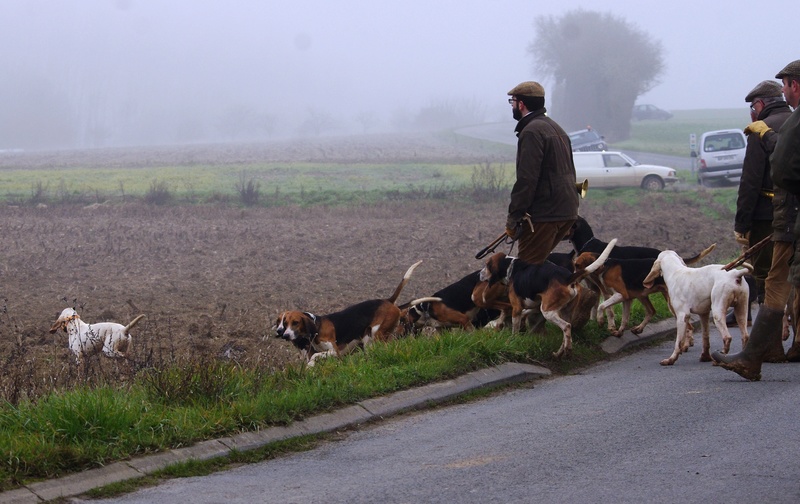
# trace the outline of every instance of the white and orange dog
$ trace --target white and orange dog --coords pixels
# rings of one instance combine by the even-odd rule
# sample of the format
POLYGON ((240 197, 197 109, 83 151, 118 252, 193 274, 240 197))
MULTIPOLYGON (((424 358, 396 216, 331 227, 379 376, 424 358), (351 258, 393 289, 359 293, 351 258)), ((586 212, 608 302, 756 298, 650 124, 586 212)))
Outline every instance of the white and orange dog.
POLYGON ((749 287, 743 279, 744 275, 752 271, 752 267, 745 263, 746 269, 727 271, 722 264, 713 264, 697 268, 687 267, 683 259, 675 251, 667 250, 660 253, 643 283, 646 288, 652 288, 656 279, 662 277, 669 293, 670 305, 677 320, 677 331, 673 354, 659 363, 665 366, 674 364, 682 352, 686 351, 690 345, 693 330, 690 320, 691 314, 698 314, 702 329, 703 346, 700 362, 710 362, 709 315, 723 338, 723 352, 728 353, 732 338, 727 328, 726 317, 728 307, 733 306, 737 324, 741 332, 742 348, 746 345, 748 338, 746 322, 749 299, 749 287))
POLYGON ((124 358, 132 345, 130 331, 145 315, 140 315, 135 318, 127 325, 111 322, 88 324, 82 321, 76 311, 72 308, 65 308, 48 332, 53 333, 62 328, 68 335, 69 348, 75 354, 77 364, 80 365, 84 359, 102 351, 105 356, 112 358, 124 358))

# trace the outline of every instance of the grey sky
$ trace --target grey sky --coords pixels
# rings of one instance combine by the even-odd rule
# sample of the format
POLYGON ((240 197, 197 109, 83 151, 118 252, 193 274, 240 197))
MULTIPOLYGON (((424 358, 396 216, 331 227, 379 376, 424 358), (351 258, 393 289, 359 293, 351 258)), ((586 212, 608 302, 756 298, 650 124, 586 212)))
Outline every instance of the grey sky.
POLYGON ((799 58, 796 12, 788 10, 788 2, 773 3, 767 12, 756 14, 757 4, 740 0, 655 2, 612 0, 562 0, 555 2, 512 0, 303 0, 281 1, 233 0, 2 0, 0 7, 0 59, 9 76, 32 73, 100 117, 94 123, 141 115, 154 132, 179 114, 202 116, 216 115, 232 107, 254 107, 264 114, 290 118, 296 124, 319 111, 352 126, 357 115, 369 112, 385 118, 401 110, 414 111, 434 103, 458 104, 467 100, 485 107, 487 120, 501 120, 510 117, 505 93, 519 81, 534 79, 550 85, 535 68, 527 48, 534 37, 533 20, 539 14, 560 15, 574 8, 608 12, 624 18, 663 44, 667 66, 661 83, 638 101, 672 109, 744 107, 743 97, 759 81, 773 77, 787 62, 799 58))

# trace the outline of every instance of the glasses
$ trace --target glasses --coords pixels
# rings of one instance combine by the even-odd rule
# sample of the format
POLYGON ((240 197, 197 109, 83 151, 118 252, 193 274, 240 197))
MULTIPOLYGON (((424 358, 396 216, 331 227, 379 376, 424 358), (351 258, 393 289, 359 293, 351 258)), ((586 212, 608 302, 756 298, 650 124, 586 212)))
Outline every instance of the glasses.
POLYGON ((508 101, 509 104, 513 104, 514 102, 519 101, 515 98, 509 98, 508 101))
POLYGON ((764 103, 761 101, 763 100, 756 100, 754 101, 753 101, 750 107, 750 110, 753 112, 755 112, 755 105, 760 102, 764 103))

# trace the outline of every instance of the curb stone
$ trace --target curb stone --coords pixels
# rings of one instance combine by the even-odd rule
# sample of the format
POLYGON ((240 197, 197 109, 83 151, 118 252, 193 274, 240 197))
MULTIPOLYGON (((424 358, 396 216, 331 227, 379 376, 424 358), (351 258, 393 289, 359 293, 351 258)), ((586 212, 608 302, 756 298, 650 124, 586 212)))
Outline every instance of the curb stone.
POLYGON ((470 391, 527 381, 552 375, 550 371, 544 367, 528 364, 507 363, 494 367, 475 371, 444 382, 438 382, 376 398, 369 399, 333 412, 321 414, 286 426, 273 427, 254 432, 247 432, 224 438, 200 442, 194 445, 136 458, 128 461, 116 462, 100 468, 89 470, 55 479, 28 484, 21 488, 0 493, 0 504, 20 504, 39 503, 61 497, 77 496, 98 487, 142 477, 176 463, 191 460, 207 460, 228 455, 233 450, 243 451, 257 449, 270 443, 301 435, 324 433, 355 426, 404 412, 444 402, 470 391))

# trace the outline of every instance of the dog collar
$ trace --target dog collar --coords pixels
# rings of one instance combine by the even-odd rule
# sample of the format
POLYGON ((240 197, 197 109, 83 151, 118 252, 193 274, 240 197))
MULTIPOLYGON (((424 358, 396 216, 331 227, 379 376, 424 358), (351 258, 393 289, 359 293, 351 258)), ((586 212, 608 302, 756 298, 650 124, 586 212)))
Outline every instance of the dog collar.
POLYGON ((508 285, 509 281, 510 283, 511 276, 513 272, 513 268, 516 260, 516 258, 512 258, 507 269, 507 272, 505 277, 503 281, 503 284, 508 285))
POLYGON ((312 321, 315 329, 314 334, 311 335, 312 339, 317 336, 319 332, 318 329, 319 328, 318 323, 318 317, 312 313, 308 312, 303 312, 303 314, 309 317, 312 321))
POLYGON ((592 242, 594 240, 596 240, 596 237, 592 236, 589 240, 587 240, 578 252, 578 253, 582 253, 586 248, 588 244, 592 242))

